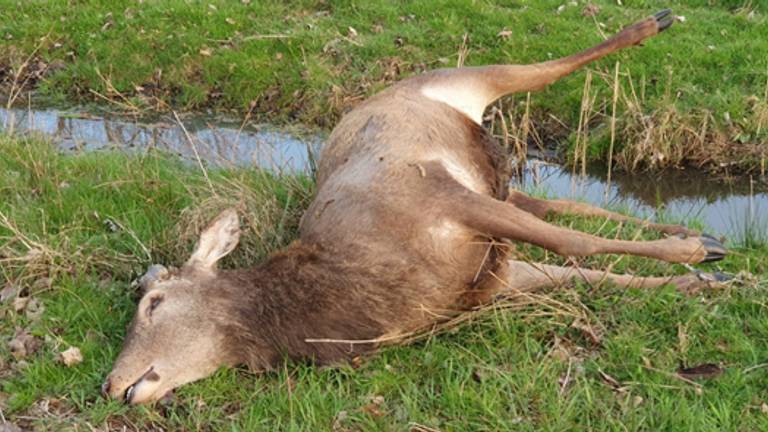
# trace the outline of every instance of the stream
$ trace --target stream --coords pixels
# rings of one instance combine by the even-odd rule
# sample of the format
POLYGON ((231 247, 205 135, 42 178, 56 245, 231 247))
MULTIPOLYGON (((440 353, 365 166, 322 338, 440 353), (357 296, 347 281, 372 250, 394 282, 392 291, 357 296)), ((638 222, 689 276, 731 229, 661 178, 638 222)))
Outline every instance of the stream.
MULTIPOLYGON (((103 117, 79 112, 53 109, 0 109, 0 131, 19 135, 32 134, 44 135, 64 152, 94 151, 107 149, 140 152, 154 147, 189 160, 200 159, 216 166, 256 166, 281 173, 310 172, 323 141, 316 135, 264 126, 242 125, 236 121, 206 116, 182 117, 183 127, 171 117, 150 121, 103 117)), ((710 233, 727 237, 731 241, 740 242, 750 238, 768 241, 768 184, 747 178, 740 178, 727 182, 695 170, 670 170, 660 173, 614 173, 609 184, 605 169, 592 168, 583 175, 573 173, 566 167, 531 158, 526 164, 522 176, 512 181, 514 186, 526 191, 542 193, 551 198, 569 198, 624 211, 650 219, 684 223, 690 220, 698 220, 704 223, 710 233)))

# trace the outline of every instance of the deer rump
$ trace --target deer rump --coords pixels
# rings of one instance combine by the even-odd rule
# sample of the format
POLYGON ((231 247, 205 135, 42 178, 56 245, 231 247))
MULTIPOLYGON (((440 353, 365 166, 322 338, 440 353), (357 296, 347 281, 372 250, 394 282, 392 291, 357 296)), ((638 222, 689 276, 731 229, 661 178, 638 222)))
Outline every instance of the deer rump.
POLYGON ((595 282, 607 279, 621 286, 653 287, 671 282, 687 289, 715 282, 718 276, 699 273, 677 277, 638 277, 510 260, 497 240, 505 239, 529 242, 570 257, 606 253, 634 254, 673 262, 694 263, 724 258, 726 251, 717 240, 680 226, 648 224, 652 228, 671 235, 661 240, 640 242, 605 239, 547 224, 542 219, 548 212, 571 213, 645 222, 575 202, 539 200, 506 188, 509 180, 506 157, 481 123, 483 110, 496 99, 512 92, 537 90, 592 61, 621 48, 639 43, 672 25, 673 18, 667 10, 634 24, 597 46, 562 59, 531 65, 502 65, 433 71, 401 82, 368 99, 343 117, 324 147, 318 167, 317 194, 301 221, 300 239, 252 268, 220 271, 215 264, 235 248, 240 235, 237 211, 225 210, 202 233, 191 258, 178 270, 155 265, 140 279, 144 293, 113 368, 102 388, 103 394, 132 403, 153 402, 177 387, 212 374, 219 366, 245 364, 256 370, 270 370, 286 358, 329 364, 353 358, 402 333, 430 325, 488 301, 505 292, 531 290, 579 278, 595 282))

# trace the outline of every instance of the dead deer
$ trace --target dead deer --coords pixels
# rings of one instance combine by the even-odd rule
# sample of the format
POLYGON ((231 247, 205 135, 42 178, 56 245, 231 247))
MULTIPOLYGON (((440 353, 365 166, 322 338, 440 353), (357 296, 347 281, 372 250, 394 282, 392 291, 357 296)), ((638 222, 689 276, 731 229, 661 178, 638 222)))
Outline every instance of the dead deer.
POLYGON ((192 256, 178 271, 155 265, 140 279, 145 292, 125 338, 124 347, 102 388, 103 394, 135 404, 156 401, 178 386, 209 376, 219 367, 244 364, 255 370, 270 370, 286 359, 310 360, 327 366, 374 350, 386 336, 410 331, 494 300, 498 295, 557 285, 577 277, 592 282, 606 280, 623 287, 654 287, 669 283, 687 287, 708 283, 700 273, 674 277, 643 277, 511 260, 500 240, 529 242, 561 255, 579 257, 605 253, 638 255, 674 263, 697 263, 722 259, 727 250, 715 239, 680 226, 649 224, 669 237, 651 241, 628 241, 602 238, 552 225, 541 219, 549 212, 570 213, 643 223, 635 219, 579 203, 541 200, 508 189, 509 175, 504 153, 481 123, 485 107, 506 94, 540 89, 586 64, 622 48, 635 45, 671 26, 674 18, 667 9, 626 28, 613 37, 588 50, 561 59, 528 65, 500 65, 438 70, 407 79, 375 95, 345 115, 330 135, 319 160, 316 196, 302 218, 299 239, 254 267, 235 270, 217 270, 217 262, 238 246, 239 222, 236 210, 225 210, 202 232, 192 256))

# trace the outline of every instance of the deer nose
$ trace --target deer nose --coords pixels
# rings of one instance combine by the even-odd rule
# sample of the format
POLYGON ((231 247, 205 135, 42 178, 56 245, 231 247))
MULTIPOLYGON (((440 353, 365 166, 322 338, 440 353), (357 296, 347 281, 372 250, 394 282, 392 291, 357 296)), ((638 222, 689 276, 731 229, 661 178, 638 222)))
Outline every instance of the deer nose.
POLYGON ((101 388, 101 393, 103 397, 107 398, 109 397, 109 393, 111 386, 111 381, 109 377, 108 377, 102 385, 101 388))

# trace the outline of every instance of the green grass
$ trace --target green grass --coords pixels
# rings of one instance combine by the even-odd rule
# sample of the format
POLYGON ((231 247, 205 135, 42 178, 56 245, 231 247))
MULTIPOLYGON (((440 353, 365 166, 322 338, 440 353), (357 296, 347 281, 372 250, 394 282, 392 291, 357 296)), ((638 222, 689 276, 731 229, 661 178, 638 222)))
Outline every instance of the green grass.
MULTIPOLYGON (((742 170, 757 170, 768 154, 768 40, 765 36, 767 6, 763 0, 630 0, 622 2, 594 0, 600 11, 593 17, 581 14, 586 2, 509 0, 505 1, 425 0, 387 2, 369 1, 158 1, 98 0, 89 2, 0 0, 0 77, 8 88, 27 57, 33 59, 21 76, 42 95, 65 103, 112 100, 119 109, 164 110, 169 106, 184 110, 217 109, 251 113, 258 119, 282 124, 298 122, 330 130, 344 111, 398 79, 433 68, 455 66, 464 35, 468 34, 466 65, 535 62, 566 55, 595 44, 623 26, 668 6, 687 19, 640 48, 626 51, 590 66, 594 76, 587 118, 590 124, 589 159, 606 159, 609 155, 608 118, 611 114, 613 68, 616 61, 621 62, 621 95, 618 102, 618 138, 613 156, 620 168, 632 169, 693 163, 719 169, 721 162, 742 170)), ((585 74, 579 73, 533 96, 530 109, 541 136, 573 144, 579 118, 585 74)), ((505 105, 513 112, 522 113, 525 96, 505 105)))
MULTIPOLYGON (((223 369, 210 378, 182 388, 170 406, 128 407, 99 398, 98 388, 116 355, 138 296, 129 283, 151 262, 181 264, 188 254, 198 227, 221 207, 238 203, 245 209, 243 244, 225 261, 229 267, 255 261, 294 238, 298 220, 312 193, 312 183, 306 178, 276 177, 256 170, 210 171, 214 194, 198 170, 155 153, 130 156, 114 153, 60 154, 44 142, 0 138, 0 286, 15 282, 32 293, 46 308, 40 320, 14 313, 7 303, 0 310, 0 405, 4 417, 17 424, 48 430, 102 428, 190 430, 405 430, 416 424, 444 430, 646 430, 747 431, 768 429, 768 415, 760 410, 768 400, 765 383, 768 340, 765 296, 768 245, 732 246, 732 254, 717 266, 732 273, 748 272, 743 285, 689 297, 669 287, 645 291, 580 285, 544 293, 541 303, 516 310, 495 310, 472 322, 410 346, 385 348, 359 366, 330 369, 287 363, 276 373, 253 375, 242 369, 223 369), (18 326, 44 339, 41 349, 21 364, 10 355, 7 343, 18 326), (725 374, 694 386, 672 377, 680 364, 722 363, 725 374), (84 362, 68 369, 54 358, 69 345, 81 348, 84 362), (575 325, 578 321, 602 334, 598 344, 575 325), (601 372, 621 382, 621 391, 609 386, 601 372), (117 231, 104 222, 107 218, 119 224, 117 231), (570 384, 560 388, 566 375, 570 384)), ((634 258, 598 257, 584 263, 646 274, 681 272, 681 268, 634 258)), ((606 236, 631 238, 640 233, 636 227, 562 217, 556 222, 606 236)), ((521 248, 529 256, 555 262, 556 258, 535 247, 521 248)))

